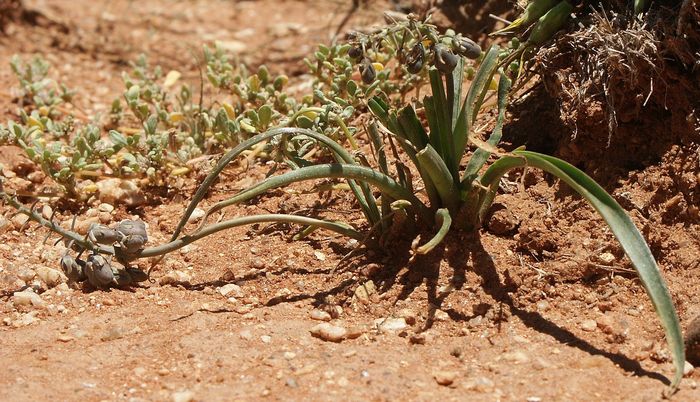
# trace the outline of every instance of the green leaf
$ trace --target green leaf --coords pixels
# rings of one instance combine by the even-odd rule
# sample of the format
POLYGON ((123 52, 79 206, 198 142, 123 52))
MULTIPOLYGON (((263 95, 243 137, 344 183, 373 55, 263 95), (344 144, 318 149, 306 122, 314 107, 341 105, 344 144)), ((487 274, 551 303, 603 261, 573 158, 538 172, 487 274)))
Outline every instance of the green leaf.
POLYGON ((487 51, 471 84, 457 121, 452 139, 454 157, 458 163, 465 150, 471 131, 472 125, 476 119, 478 110, 480 109, 481 103, 488 87, 497 68, 498 60, 499 48, 494 45, 487 51))
MULTIPOLYGON (((505 74, 500 77, 499 83, 497 107, 498 113, 495 126, 493 131, 486 143, 495 147, 500 142, 502 135, 502 129, 504 121, 509 91, 511 86, 511 81, 505 74)), ((461 184, 463 189, 468 190, 471 186, 472 182, 477 178, 479 172, 486 162, 491 154, 487 149, 478 148, 471 157, 463 175, 461 184)))
POLYGON ((442 242, 448 233, 451 226, 452 220, 451 216, 448 210, 443 208, 437 210, 435 215, 436 223, 441 226, 438 231, 431 240, 430 240, 423 245, 415 249, 416 254, 422 255, 426 254, 434 249, 438 245, 442 242))
POLYGON ((444 205, 453 212, 456 212, 459 200, 459 193, 451 174, 447 166, 435 149, 431 145, 427 145, 424 149, 418 152, 416 156, 420 167, 425 170, 432 181, 444 205))
POLYGON ((526 165, 538 168, 552 174, 568 184, 591 204, 607 223, 634 266, 645 289, 652 302, 666 333, 666 338, 670 348, 676 372, 671 384, 671 392, 675 391, 682 379, 685 359, 684 346, 680 323, 669 292, 649 247, 639 231, 624 210, 605 190, 586 174, 568 163, 557 158, 529 151, 515 150, 512 156, 507 156, 500 159, 487 170, 480 182, 489 189, 484 195, 482 207, 483 214, 492 201, 501 178, 508 170, 526 165))

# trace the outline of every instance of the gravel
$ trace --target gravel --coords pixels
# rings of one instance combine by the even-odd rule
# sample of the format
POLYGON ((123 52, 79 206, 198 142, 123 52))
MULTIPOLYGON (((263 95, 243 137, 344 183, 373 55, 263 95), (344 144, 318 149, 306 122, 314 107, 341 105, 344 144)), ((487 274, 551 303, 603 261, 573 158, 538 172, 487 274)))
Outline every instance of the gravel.
POLYGON ((336 342, 340 342, 345 339, 347 333, 347 329, 343 327, 337 326, 327 323, 321 323, 311 328, 310 333, 311 331, 312 336, 316 337, 325 341, 336 342))

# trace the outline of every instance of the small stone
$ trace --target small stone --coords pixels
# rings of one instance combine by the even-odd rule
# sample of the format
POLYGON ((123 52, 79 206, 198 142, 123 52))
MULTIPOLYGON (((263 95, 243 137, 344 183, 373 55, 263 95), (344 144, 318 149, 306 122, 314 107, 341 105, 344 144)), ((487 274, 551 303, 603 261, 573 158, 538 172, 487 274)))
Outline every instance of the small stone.
POLYGON ((418 333, 416 334, 412 334, 409 338, 409 342, 412 344, 424 345, 427 341, 427 336, 423 333, 418 333))
POLYGON ((503 360, 513 363, 518 363, 522 364, 527 363, 531 360, 530 359, 524 352, 520 351, 511 351, 513 352, 509 352, 502 355, 503 360))
POLYGON ((105 331, 102 335, 100 339, 103 341, 111 341, 116 340, 122 338, 127 334, 127 330, 125 328, 115 325, 110 325, 105 331))
POLYGON ((445 386, 449 386, 453 384, 457 377, 457 372, 440 370, 433 373, 434 378, 439 385, 445 386))
POLYGON ((412 310, 408 309, 402 309, 397 315, 397 316, 403 318, 408 325, 413 325, 417 322, 417 317, 416 313, 412 310))
POLYGON ((684 376, 688 376, 693 372, 694 368, 694 366, 690 363, 687 361, 686 360, 684 364, 684 368, 683 372, 684 376))
POLYGON ((147 374, 147 369, 143 367, 136 367, 133 371, 135 376, 138 377, 144 377, 145 374, 147 374))
POLYGON ((249 341, 250 340, 253 338, 252 332, 248 330, 244 330, 239 333, 239 336, 241 339, 249 341))
POLYGON ((226 284, 218 289, 218 291, 221 295, 226 297, 227 296, 239 298, 244 297, 241 287, 235 284, 226 284))
POLYGON ((63 342, 69 342, 73 340, 75 339, 73 337, 66 334, 63 334, 58 336, 57 340, 63 342))
POLYGON ((110 213, 114 211, 114 206, 108 203, 102 203, 97 207, 98 211, 108 213, 110 213))
POLYGON ((11 218, 11 221, 13 226, 15 230, 20 230, 29 221, 29 217, 23 214, 18 214, 11 218))
POLYGON ((188 220, 188 222, 193 223, 191 222, 196 222, 203 218, 206 214, 204 210, 200 208, 195 208, 190 216, 188 220))
POLYGON ((286 360, 293 360, 296 356, 297 355, 293 352, 289 351, 286 352, 285 351, 283 355, 286 360))
POLYGON ((33 292, 29 291, 23 291, 19 292, 16 292, 13 294, 12 301, 15 307, 43 307, 45 303, 40 296, 33 292))
POLYGON ((66 281, 64 274, 57 270, 51 268, 45 267, 39 267, 36 271, 36 275, 45 283, 48 288, 53 288, 66 281))
POLYGON ((223 50, 236 54, 245 52, 247 50, 248 46, 243 42, 235 40, 227 40, 223 41, 216 41, 216 45, 223 50))
POLYGON ((260 337, 262 342, 266 344, 268 344, 270 343, 272 339, 271 336, 267 335, 264 335, 260 337))
POLYGON ((310 331, 312 336, 316 337, 325 341, 337 342, 341 342, 345 338, 347 334, 347 330, 343 327, 337 326, 327 323, 322 323, 313 327, 310 331))
POLYGON ((374 320, 374 324, 381 332, 396 332, 400 331, 404 329, 408 326, 404 318, 396 318, 390 317, 388 318, 382 318, 374 320))
POLYGON ((96 183, 99 192, 98 195, 99 200, 105 203, 113 205, 122 204, 130 207, 134 207, 142 205, 146 202, 146 199, 139 187, 134 181, 115 178, 110 178, 96 183))
POLYGON ((438 309, 436 309, 434 315, 434 320, 437 321, 447 321, 450 319, 449 314, 442 310, 438 309))
POLYGON ((584 321, 580 323, 580 328, 585 331, 590 332, 595 331, 596 327, 597 329, 597 324, 595 320, 584 320, 584 321))
POLYGON ((541 312, 547 311, 549 308, 549 302, 545 300, 541 300, 537 302, 536 306, 538 311, 541 312))
POLYGON ((28 268, 23 268, 25 269, 20 269, 17 275, 20 279, 26 283, 30 282, 31 281, 35 278, 36 274, 37 273, 33 270, 28 268))
POLYGON ((598 256, 598 260, 603 264, 606 265, 610 265, 614 262, 616 258, 613 254, 608 252, 604 252, 598 256))
POLYGON ((159 279, 159 284, 162 286, 169 285, 174 286, 182 284, 187 285, 190 283, 191 279, 190 275, 182 271, 171 271, 159 279))
POLYGON ((370 280, 361 285, 357 287, 354 293, 354 298, 364 304, 370 304, 370 296, 376 293, 376 287, 373 281, 370 280))
POLYGON ((470 380, 466 382, 465 387, 466 389, 471 390, 478 392, 485 393, 493 391, 495 385, 493 381, 485 377, 477 377, 470 380))
POLYGON ((603 333, 608 334, 612 334, 613 332, 614 322, 612 318, 606 315, 597 318, 596 321, 597 326, 603 333))
POLYGON ((346 339, 354 339, 358 338, 366 332, 366 329, 360 326, 354 326, 356 327, 351 327, 347 330, 346 339))
POLYGON ((264 269, 266 265, 263 259, 259 258, 254 258, 251 262, 251 267, 255 269, 264 269))
POLYGON ((328 312, 317 309, 313 309, 310 314, 310 316, 313 320, 324 321, 330 321, 332 317, 331 316, 328 312))
POLYGON ((175 402, 190 402, 194 401, 195 397, 195 395, 193 391, 189 390, 184 390, 182 391, 174 392, 172 395, 172 401, 175 402))
POLYGON ((42 217, 48 220, 49 219, 51 219, 53 212, 52 208, 48 205, 44 205, 42 208, 42 212, 41 213, 42 217))

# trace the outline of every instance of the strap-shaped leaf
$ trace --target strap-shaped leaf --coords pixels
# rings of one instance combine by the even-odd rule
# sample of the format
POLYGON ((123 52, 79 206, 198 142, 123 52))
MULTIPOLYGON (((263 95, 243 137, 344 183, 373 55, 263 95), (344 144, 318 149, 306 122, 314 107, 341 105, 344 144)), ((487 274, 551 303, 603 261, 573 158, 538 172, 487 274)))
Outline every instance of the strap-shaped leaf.
POLYGON ((440 227, 437 233, 427 242, 423 245, 415 249, 416 254, 423 255, 428 253, 434 249, 438 245, 442 242, 448 233, 451 226, 452 220, 450 213, 446 208, 437 209, 435 216, 436 222, 440 227))
POLYGON ((352 164, 336 164, 324 164, 305 167, 276 176, 270 177, 228 199, 218 202, 207 211, 206 216, 224 208, 253 198, 269 190, 285 186, 292 183, 316 179, 335 178, 342 178, 355 180, 373 185, 381 191, 396 200, 408 200, 418 215, 426 221, 431 220, 428 208, 410 191, 398 183, 392 178, 368 167, 352 164))
POLYGON ((568 163, 557 158, 530 151, 516 150, 513 156, 502 157, 484 173, 481 183, 489 189, 483 199, 483 211, 488 208, 497 190, 500 179, 508 170, 526 165, 536 167, 554 175, 569 185, 586 199, 602 217, 608 225, 634 266, 645 289, 651 300, 665 330, 675 367, 675 375, 671 384, 671 392, 675 391, 682 379, 685 359, 683 339, 679 320, 668 289, 662 277, 656 262, 644 238, 624 210, 606 191, 585 173, 568 163))
POLYGON ((476 113, 480 108, 483 101, 483 96, 487 90, 498 65, 498 60, 499 48, 496 46, 492 46, 485 55, 480 65, 472 82, 461 110, 455 127, 452 139, 453 146, 452 151, 454 154, 453 158, 459 163, 464 152, 471 132, 472 125, 476 118, 476 113))
MULTIPOLYGON (((353 157, 347 150, 324 134, 320 134, 310 130, 299 128, 289 128, 283 127, 270 130, 264 133, 255 136, 243 142, 225 154, 207 176, 195 193, 173 234, 170 239, 175 240, 187 223, 192 213, 199 203, 205 196, 216 179, 226 166, 243 152, 257 144, 277 136, 292 135, 305 135, 319 141, 332 150, 338 160, 344 163, 355 164, 353 157)), ((380 216, 375 200, 366 184, 362 183, 358 187, 354 182, 349 183, 366 217, 372 224, 379 222, 380 216)))
MULTIPOLYGON (((490 145, 495 147, 500 142, 502 135, 502 129, 504 121, 509 91, 511 86, 511 82, 509 78, 504 75, 501 75, 499 82, 497 107, 498 113, 495 126, 489 138, 486 142, 490 145)), ((462 189, 468 189, 472 183, 477 177, 479 172, 486 162, 491 153, 488 149, 478 148, 471 157, 463 175, 462 182, 462 189)))
POLYGON ((442 204, 452 211, 456 211, 458 206, 459 198, 459 192, 450 172, 447 166, 436 151, 431 145, 428 145, 416 155, 420 168, 424 169, 427 174, 433 182, 442 202, 442 204))

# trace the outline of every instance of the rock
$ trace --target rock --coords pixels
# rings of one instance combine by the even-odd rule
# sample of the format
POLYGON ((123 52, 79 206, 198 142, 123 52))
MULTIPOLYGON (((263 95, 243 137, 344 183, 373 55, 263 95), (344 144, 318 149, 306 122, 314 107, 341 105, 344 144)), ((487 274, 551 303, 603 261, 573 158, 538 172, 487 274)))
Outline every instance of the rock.
POLYGON ((493 391, 495 385, 493 381, 485 377, 479 377, 468 380, 465 384, 465 389, 472 390, 478 392, 485 393, 493 391))
POLYGON ((417 315, 413 310, 407 309, 403 309, 396 315, 399 317, 403 318, 408 325, 414 325, 417 321, 417 315))
POLYGON ((127 330, 123 327, 115 325, 110 325, 105 331, 102 335, 100 339, 103 341, 110 341, 122 338, 127 335, 127 330))
POLYGON ((531 360, 530 359, 524 352, 520 351, 513 351, 504 354, 501 356, 503 360, 513 363, 518 363, 522 364, 527 363, 531 360))
POLYGON ((457 377, 457 372, 440 370, 433 373, 434 378, 439 385, 445 386, 449 386, 453 384, 457 377))
POLYGON ((52 208, 49 205, 45 205, 42 207, 41 214, 43 218, 48 220, 52 218, 53 212, 52 208))
POLYGON ((322 252, 318 251, 314 251, 314 256, 320 261, 325 261, 326 259, 326 255, 322 252))
POLYGON ((263 343, 268 344, 270 343, 272 339, 271 336, 267 335, 263 335, 262 337, 261 335, 261 340, 263 343))
POLYGON ((30 325, 39 321, 40 321, 36 316, 38 312, 36 310, 22 315, 18 320, 11 322, 12 326, 17 328, 30 325))
POLYGON ((101 212, 110 213, 114 211, 115 207, 112 205, 108 203, 102 203, 96 208, 101 212))
POLYGON ((608 252, 604 252, 598 256, 598 259, 602 264, 610 266, 616 259, 614 255, 612 253, 608 252))
POLYGON ((216 45, 223 50, 233 53, 237 54, 245 52, 247 49, 247 45, 243 42, 235 40, 226 40, 224 41, 216 41, 216 45))
POLYGON ((173 286, 180 285, 189 285, 191 280, 191 276, 183 271, 171 271, 159 279, 159 284, 162 286, 169 285, 173 286))
POLYGON ((193 223, 191 222, 196 222, 203 218, 206 214, 204 210, 199 208, 195 208, 190 216, 188 220, 188 222, 193 223))
POLYGON ((227 297, 233 297, 240 298, 244 296, 241 287, 235 284, 226 284, 218 289, 219 293, 223 296, 227 297))
POLYGON ((18 278, 27 283, 31 281, 35 278, 36 274, 37 273, 33 270, 29 268, 21 268, 17 274, 18 278))
POLYGON ((579 324, 582 330, 589 332, 595 331, 596 327, 597 329, 597 324, 595 320, 585 320, 579 324))
POLYGON ((370 296, 376 293, 376 287, 373 281, 370 280, 359 286, 355 289, 354 296, 355 300, 359 301, 364 304, 370 304, 370 296))
POLYGON ((36 275, 46 284, 48 288, 53 288, 64 282, 67 280, 63 273, 57 270, 51 268, 45 267, 39 267, 36 271, 36 275))
POLYGON ((691 322, 688 326, 686 332, 684 340, 686 352, 686 358, 688 362, 695 366, 700 366, 700 316, 696 316, 691 322))
POLYGON ((101 202, 113 205, 119 204, 123 204, 127 206, 132 207, 143 205, 146 201, 145 197, 137 185, 134 181, 115 178, 110 178, 96 183, 99 192, 98 197, 101 202))
POLYGON ((408 326, 404 318, 396 318, 390 317, 388 318, 382 318, 374 320, 374 325, 382 332, 396 332, 400 331, 404 329, 408 326))
POLYGON ((244 330, 239 333, 239 337, 244 340, 248 341, 252 340, 253 336, 251 332, 248 330, 244 330))
POLYGON ((442 310, 438 309, 436 309, 434 315, 434 320, 437 321, 448 321, 450 318, 448 313, 442 310))
POLYGON ((71 336, 66 334, 62 334, 57 337, 57 340, 61 342, 69 342, 75 339, 71 336))
POLYGON ((421 332, 422 333, 417 333, 410 336, 408 341, 412 344, 416 344, 423 345, 427 343, 427 337, 425 333, 421 332))
POLYGON ((12 225, 15 230, 19 230, 26 225, 29 220, 29 217, 23 214, 18 214, 11 218, 12 225))
POLYGON ((175 402, 191 402, 195 400, 195 395, 193 391, 189 390, 185 390, 181 391, 175 392, 172 395, 172 401, 175 402))
POLYGON ((331 319, 332 318, 330 314, 324 311, 317 309, 313 309, 310 314, 310 317, 315 320, 322 321, 330 321, 331 319))
POLYGON ((327 323, 322 323, 313 327, 310 331, 312 336, 316 337, 325 341, 337 342, 341 342, 345 338, 347 334, 347 330, 343 327, 337 326, 327 323))
POLYGON ((545 300, 541 300, 536 303, 537 310, 540 312, 544 312, 548 310, 549 308, 549 302, 545 300))
POLYGON ((686 360, 684 364, 684 368, 683 372, 684 376, 688 376, 693 373, 694 367, 691 363, 690 363, 687 361, 686 360))
POLYGON ((45 303, 40 296, 33 292, 29 291, 22 291, 13 293, 12 301, 15 307, 43 307, 45 303))
POLYGON ((1 216, 0 217, 0 234, 1 234, 7 231, 10 227, 10 223, 5 217, 1 216))

